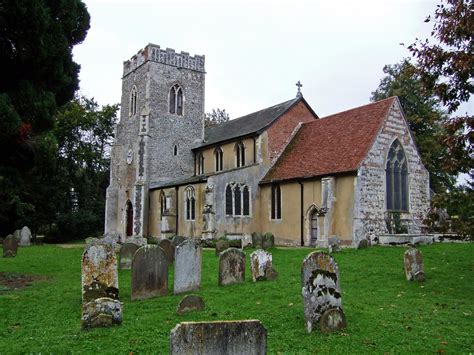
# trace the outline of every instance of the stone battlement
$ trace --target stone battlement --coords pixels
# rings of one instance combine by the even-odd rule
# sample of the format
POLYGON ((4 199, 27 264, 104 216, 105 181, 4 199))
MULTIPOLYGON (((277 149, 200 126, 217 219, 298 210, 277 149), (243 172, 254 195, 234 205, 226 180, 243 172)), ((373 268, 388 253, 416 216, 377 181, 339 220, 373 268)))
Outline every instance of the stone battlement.
POLYGON ((159 45, 149 44, 144 48, 142 49, 135 55, 131 59, 124 62, 123 73, 124 77, 137 68, 149 60, 152 61, 182 68, 189 69, 201 72, 205 72, 205 56, 195 55, 194 57, 189 55, 187 52, 176 53, 174 49, 169 48, 161 49, 159 45))

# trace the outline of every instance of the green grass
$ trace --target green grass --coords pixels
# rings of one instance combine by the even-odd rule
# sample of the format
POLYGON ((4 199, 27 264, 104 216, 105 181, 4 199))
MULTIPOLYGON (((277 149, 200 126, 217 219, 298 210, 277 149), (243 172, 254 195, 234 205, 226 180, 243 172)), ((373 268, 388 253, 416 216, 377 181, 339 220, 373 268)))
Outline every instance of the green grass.
MULTIPOLYGON (((335 255, 340 271, 343 305, 349 327, 342 332, 326 335, 317 330, 310 334, 305 333, 300 282, 300 269, 303 258, 312 250, 306 248, 298 249, 273 249, 273 260, 280 277, 275 281, 251 283, 247 253, 247 279, 244 284, 222 287, 217 287, 217 273, 218 259, 211 250, 204 250, 201 292, 195 292, 205 299, 206 311, 177 316, 174 311, 182 296, 169 296, 134 302, 130 300, 130 271, 119 271, 120 298, 124 304, 123 325, 114 327, 84 331, 80 329, 81 307, 80 265, 82 249, 65 249, 49 245, 20 248, 17 258, 0 258, 0 272, 47 276, 22 290, 10 291, 0 288, 0 353, 50 352, 113 353, 169 353, 169 331, 180 321, 195 321, 241 319, 260 319, 268 331, 268 353, 313 353, 320 352, 343 353, 402 353, 446 351, 453 353, 473 353, 474 279, 473 266, 474 244, 438 244, 422 247, 427 281, 423 284, 406 281, 403 270, 403 247, 374 247, 364 250, 345 250, 335 255)), ((172 291, 172 274, 168 284, 172 291)))

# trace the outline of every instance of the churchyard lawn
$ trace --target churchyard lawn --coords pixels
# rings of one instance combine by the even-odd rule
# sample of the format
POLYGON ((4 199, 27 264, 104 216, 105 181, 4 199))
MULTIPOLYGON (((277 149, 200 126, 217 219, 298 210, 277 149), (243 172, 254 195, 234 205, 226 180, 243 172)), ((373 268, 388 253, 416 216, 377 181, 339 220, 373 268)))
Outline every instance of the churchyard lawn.
MULTIPOLYGON (((406 281, 403 266, 404 247, 374 247, 363 250, 346 249, 334 255, 340 270, 343 307, 349 328, 326 336, 317 329, 310 334, 305 333, 300 271, 303 258, 313 250, 307 248, 297 249, 272 248, 273 264, 279 275, 275 281, 252 282, 248 259, 252 250, 246 250, 246 279, 244 283, 222 287, 218 287, 218 259, 212 250, 204 250, 201 291, 193 292, 203 297, 206 305, 205 311, 176 316, 176 306, 185 295, 173 296, 173 267, 170 266, 169 295, 140 301, 130 301, 131 270, 119 270, 120 299, 123 303, 123 325, 85 331, 80 329, 81 307, 81 260, 82 248, 62 248, 50 245, 21 247, 16 258, 0 258, 0 280, 12 279, 19 274, 38 277, 28 286, 14 290, 0 283, 0 352, 5 354, 30 352, 55 353, 77 352, 84 353, 169 353, 169 332, 178 322, 189 321, 260 319, 268 331, 268 353, 313 353, 320 352, 343 353, 398 353, 429 352, 468 353, 474 351, 474 261, 474 244, 439 244, 420 247, 423 254, 426 279, 424 283, 406 281)), ((13 282, 10 287, 22 284, 13 282)))

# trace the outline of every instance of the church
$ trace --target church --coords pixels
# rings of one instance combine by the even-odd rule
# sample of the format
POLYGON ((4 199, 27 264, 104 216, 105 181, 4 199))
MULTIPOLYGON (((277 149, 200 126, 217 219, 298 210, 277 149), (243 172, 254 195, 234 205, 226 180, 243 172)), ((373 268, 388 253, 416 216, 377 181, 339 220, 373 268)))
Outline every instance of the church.
POLYGON ((205 57, 149 44, 130 59, 124 62, 122 84, 121 112, 111 152, 110 184, 107 191, 105 233, 118 235, 122 242, 135 236, 161 238, 177 235, 202 238, 247 238, 254 232, 273 232, 276 245, 310 246, 327 246, 329 236, 338 236, 342 244, 355 246, 363 239, 373 240, 383 235, 402 233, 419 234, 423 232, 423 221, 429 208, 429 173, 423 165, 397 96, 320 118, 302 95, 299 87, 295 98, 210 128, 204 128, 205 74, 205 57))

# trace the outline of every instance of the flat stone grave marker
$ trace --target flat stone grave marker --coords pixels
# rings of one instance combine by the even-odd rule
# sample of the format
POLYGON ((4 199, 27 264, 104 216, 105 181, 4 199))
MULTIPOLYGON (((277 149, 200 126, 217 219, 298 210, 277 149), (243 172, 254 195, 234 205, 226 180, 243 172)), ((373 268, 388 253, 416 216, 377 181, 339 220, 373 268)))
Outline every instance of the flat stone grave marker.
POLYGON ((342 309, 342 302, 339 278, 339 272, 338 267, 332 256, 321 252, 312 252, 304 259, 301 270, 302 286, 302 292, 304 304, 304 314, 306 330, 310 333, 313 329, 315 324, 319 326, 322 332, 331 332, 347 327, 345 316, 342 309))
POLYGON ((123 243, 120 249, 120 264, 119 262, 120 269, 131 269, 132 265, 132 261, 134 253, 137 251, 138 247, 139 246, 133 243, 123 243))
POLYGON ((4 239, 3 244, 3 257, 14 257, 17 255, 18 245, 18 241, 13 235, 9 235, 4 239))
POLYGON ((267 332, 259 320, 242 320, 238 321, 191 322, 182 322, 172 329, 170 335, 170 354, 196 354, 249 355, 259 355, 266 354, 267 332))
POLYGON ((187 295, 180 301, 177 307, 177 314, 180 315, 192 311, 197 311, 204 310, 205 306, 203 299, 200 296, 196 295, 187 295))
POLYGON ((245 278, 245 254, 242 250, 235 248, 229 248, 222 252, 219 257, 219 272, 218 285, 222 286, 244 282, 245 278))
POLYGON ((162 248, 156 245, 148 245, 141 247, 135 252, 132 263, 131 299, 134 300, 151 298, 156 296, 165 295, 168 293, 168 264, 166 255, 162 248))
POLYGON ((163 250, 165 253, 167 258, 168 264, 172 264, 174 261, 175 247, 170 240, 166 239, 162 239, 158 244, 163 250))
POLYGON ((411 248, 406 250, 404 254, 404 265, 406 277, 408 281, 416 281, 421 282, 425 281, 425 274, 423 268, 423 259, 421 251, 415 248, 411 248))
POLYGON ((174 283, 174 294, 192 291, 200 288, 201 281, 202 257, 202 248, 198 243, 188 238, 176 247, 175 256, 174 283))
POLYGON ((276 278, 277 274, 273 267, 272 262, 272 254, 262 249, 258 249, 251 253, 250 258, 250 265, 252 274, 252 278, 253 282, 264 280, 272 280, 276 278))
POLYGON ((120 324, 122 321, 122 305, 119 300, 118 276, 117 267, 117 260, 114 247, 108 244, 87 244, 82 257, 82 301, 83 303, 81 325, 83 329, 98 327, 109 326, 113 324, 120 324))
POLYGON ((25 226, 21 229, 20 233, 20 237, 19 246, 31 246, 31 237, 32 237, 30 229, 26 226, 25 226))

